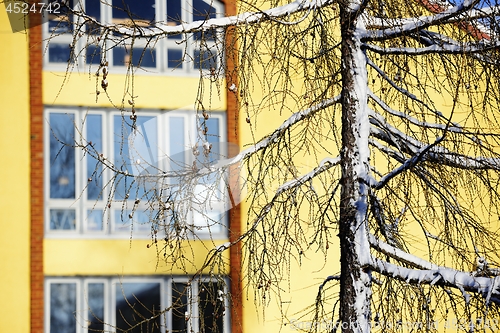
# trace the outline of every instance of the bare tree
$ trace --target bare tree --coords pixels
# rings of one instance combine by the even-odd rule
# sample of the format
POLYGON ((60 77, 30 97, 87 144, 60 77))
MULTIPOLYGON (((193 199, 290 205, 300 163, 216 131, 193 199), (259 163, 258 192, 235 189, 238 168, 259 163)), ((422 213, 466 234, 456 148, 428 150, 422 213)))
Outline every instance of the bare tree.
MULTIPOLYGON (((175 258, 190 227, 181 221, 195 198, 193 186, 211 174, 220 182, 230 167, 241 162, 245 184, 251 189, 247 228, 235 241, 212 249, 205 266, 220 263, 220 254, 238 242, 245 256, 244 274, 261 298, 270 292, 279 292, 278 284, 286 277, 290 263, 313 251, 340 254, 341 272, 324 278, 311 313, 317 323, 326 318, 336 324, 329 329, 345 332, 368 332, 376 326, 387 332, 399 330, 405 323, 421 323, 414 331, 433 331, 435 321, 453 313, 467 324, 457 328, 466 331, 489 330, 485 323, 498 317, 500 298, 500 272, 493 262, 498 259, 499 142, 500 128, 496 114, 500 99, 500 76, 498 4, 492 0, 481 1, 319 0, 286 2, 240 1, 238 15, 170 25, 165 22, 141 22, 132 15, 124 24, 106 24, 86 14, 83 7, 68 8, 78 19, 74 43, 112 47, 117 43, 145 41, 148 47, 169 36, 183 34, 187 44, 191 33, 219 36, 207 59, 232 58, 238 65, 232 70, 220 64, 199 71, 202 79, 210 79, 215 86, 224 75, 228 78, 226 87, 237 99, 241 117, 245 117, 252 131, 258 131, 260 121, 275 114, 290 114, 286 122, 236 155, 215 161, 199 159, 210 154, 212 149, 202 136, 193 151, 194 159, 175 169, 149 171, 150 178, 134 175, 98 155, 84 139, 77 143, 118 176, 144 183, 151 195, 144 195, 156 213, 152 220, 170 231, 164 247, 165 257, 175 258), (79 26, 97 29, 98 35, 78 34, 79 26)), ((107 62, 104 58, 97 70, 99 91, 106 93, 107 62)), ((129 126, 136 126, 134 100, 116 106, 130 115, 129 126)), ((198 117, 205 120, 208 116, 198 97, 198 117)), ((138 67, 130 63, 129 74, 134 76, 138 67)), ((147 57, 147 47, 139 56, 147 57)), ((201 213, 207 207, 198 204, 201 213)), ((211 89, 200 89, 201 95, 211 89)))

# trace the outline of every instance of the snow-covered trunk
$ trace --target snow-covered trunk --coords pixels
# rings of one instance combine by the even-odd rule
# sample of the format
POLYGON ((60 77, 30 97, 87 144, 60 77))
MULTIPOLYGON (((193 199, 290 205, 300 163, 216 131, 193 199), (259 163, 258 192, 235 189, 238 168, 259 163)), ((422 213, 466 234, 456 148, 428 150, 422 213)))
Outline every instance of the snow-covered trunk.
POLYGON ((369 179, 369 149, 368 145, 369 125, 367 98, 367 79, 366 58, 357 34, 363 27, 357 18, 357 14, 361 11, 362 4, 356 5, 341 5, 342 66, 342 77, 343 87, 341 95, 342 111, 342 142, 341 161, 342 169, 339 232, 341 248, 341 263, 340 320, 339 327, 342 327, 342 332, 370 332, 371 273, 366 267, 370 260, 366 221, 367 207, 367 195, 369 179))

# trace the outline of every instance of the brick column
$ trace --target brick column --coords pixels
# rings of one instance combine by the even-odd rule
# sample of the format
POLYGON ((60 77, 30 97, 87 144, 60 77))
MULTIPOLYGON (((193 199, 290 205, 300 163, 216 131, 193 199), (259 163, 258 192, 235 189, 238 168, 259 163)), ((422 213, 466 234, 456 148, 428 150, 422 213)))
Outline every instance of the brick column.
MULTIPOLYGON (((237 244, 230 248, 230 269, 231 291, 232 300, 231 307, 231 333, 243 333, 243 291, 242 270, 241 245, 237 244)), ((226 47, 225 51, 226 57, 226 80, 228 87, 234 83, 238 87, 238 76, 237 67, 238 63, 237 44, 237 38, 235 29, 229 27, 226 31, 226 47)), ((239 120, 238 95, 226 88, 227 100, 227 134, 228 142, 239 146, 238 132, 239 120)), ((241 213, 240 204, 230 209, 229 216, 229 237, 231 242, 237 239, 241 234, 241 213)), ((234 15, 237 13, 236 0, 225 0, 226 15, 234 15)), ((236 166, 230 169, 230 174, 239 175, 236 166)), ((230 182, 236 182, 239 180, 235 177, 231 177, 230 182)), ((238 152, 229 151, 229 157, 238 152)))
POLYGON ((31 333, 43 333, 44 329, 44 283, 43 260, 44 214, 43 177, 44 172, 43 167, 43 111, 42 88, 42 39, 41 16, 30 14, 31 26, 33 27, 28 30, 29 38, 29 68, 30 90, 30 125, 31 141, 30 146, 31 164, 30 168, 31 204, 30 266, 31 282, 31 333))

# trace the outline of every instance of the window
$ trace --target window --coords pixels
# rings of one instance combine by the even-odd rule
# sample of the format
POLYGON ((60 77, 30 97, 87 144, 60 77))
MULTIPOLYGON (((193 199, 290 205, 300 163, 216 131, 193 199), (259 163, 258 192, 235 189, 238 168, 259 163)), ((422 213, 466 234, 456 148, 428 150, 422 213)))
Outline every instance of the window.
MULTIPOLYGON (((106 62, 114 68, 126 68, 130 65, 145 72, 166 72, 199 73, 199 70, 214 70, 221 67, 223 48, 223 31, 215 30, 198 33, 171 36, 157 40, 142 38, 131 39, 121 35, 109 35, 101 39, 99 27, 89 23, 84 24, 65 7, 61 7, 60 14, 47 14, 46 19, 49 23, 44 25, 45 55, 45 66, 66 68, 69 60, 71 64, 81 66, 86 65, 96 65, 106 62), (80 37, 75 44, 73 32, 77 30, 80 37)), ((102 22, 118 24, 128 24, 132 20, 138 27, 148 27, 157 22, 173 25, 178 25, 224 16, 224 5, 218 0, 146 0, 142 1, 126 0, 70 0, 67 5, 77 11, 84 11, 93 18, 102 22)))
POLYGON ((47 108, 45 115, 47 122, 45 129, 45 193, 46 235, 86 235, 97 236, 112 235, 128 237, 132 234, 147 237, 153 232, 164 237, 173 237, 181 235, 171 233, 173 225, 178 226, 181 219, 184 232, 183 236, 195 234, 202 238, 227 238, 225 212, 228 206, 224 174, 216 171, 201 178, 177 177, 160 177, 164 171, 177 172, 182 175, 196 167, 211 163, 225 155, 225 113, 212 111, 208 119, 198 118, 194 112, 184 111, 137 111, 138 116, 134 121, 117 111, 107 110, 82 110, 47 108), (118 173, 104 167, 98 160, 103 158, 113 164, 118 173), (86 146, 87 152, 80 147, 74 146, 86 146))
POLYGON ((101 331, 126 331, 131 333, 148 332, 162 332, 185 333, 191 332, 210 333, 229 333, 229 304, 225 280, 217 280, 202 278, 190 281, 186 277, 170 278, 89 278, 47 278, 45 284, 46 291, 45 310, 46 315, 45 326, 45 333, 83 333, 101 331))

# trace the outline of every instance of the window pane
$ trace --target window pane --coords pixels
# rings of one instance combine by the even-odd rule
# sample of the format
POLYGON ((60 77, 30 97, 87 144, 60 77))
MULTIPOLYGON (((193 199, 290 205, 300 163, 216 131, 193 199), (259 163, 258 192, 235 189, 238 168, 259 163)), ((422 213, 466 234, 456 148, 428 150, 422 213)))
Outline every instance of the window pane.
MULTIPOLYGON (((202 212, 195 210, 193 213, 193 223, 197 232, 207 233, 212 234, 219 234, 223 232, 223 227, 225 222, 224 218, 219 211, 213 210, 209 210, 210 208, 206 204, 201 207, 207 210, 202 212)), ((218 193, 210 193, 209 195, 215 197, 218 193)), ((207 189, 207 187, 204 188, 207 189)))
POLYGON ((223 333, 223 320, 225 308, 223 287, 218 284, 219 283, 205 282, 199 284, 199 332, 204 333, 223 333))
POLYGON ((96 209, 94 210, 87 210, 86 230, 91 231, 102 231, 103 229, 103 211, 101 210, 96 209))
MULTIPOLYGON (((202 21, 207 20, 212 18, 216 18, 216 12, 215 8, 208 3, 202 0, 193 0, 193 16, 192 14, 193 21, 202 21)), ((197 32, 193 34, 196 41, 197 40, 203 39, 208 40, 213 40, 214 38, 215 30, 211 29, 204 32, 197 32)))
POLYGON ((183 60, 183 52, 182 50, 172 49, 168 49, 168 67, 171 68, 182 68, 183 60))
POLYGON ((185 152, 186 150, 184 137, 185 119, 182 117, 170 117, 169 134, 169 141, 170 161, 169 170, 175 171, 182 170, 186 167, 185 163, 185 152))
POLYGON ((74 115, 70 114, 56 113, 51 113, 49 117, 50 130, 50 198, 75 198, 75 150, 72 146, 74 143, 74 115))
POLYGON ((50 333, 72 333, 76 332, 76 283, 52 283, 50 286, 50 333))
MULTIPOLYGON (((157 135, 157 117, 139 115, 134 125, 130 120, 117 115, 114 118, 114 161, 117 168, 132 175, 138 176, 157 171, 158 146, 157 135)), ((144 197, 147 192, 147 182, 142 182, 140 177, 131 177, 119 176, 115 181, 115 199, 123 200, 129 197, 132 199, 140 199, 144 197)))
POLYGON ((217 55, 210 50, 206 50, 201 51, 199 50, 195 50, 194 55, 194 68, 196 69, 200 69, 208 70, 212 68, 217 68, 217 55))
MULTIPOLYGON (((168 0, 167 3, 167 24, 173 26, 178 25, 182 23, 181 4, 181 0, 168 0)), ((168 36, 169 39, 181 39, 182 35, 180 34, 176 35, 168 36)))
POLYGON ((193 21, 204 20, 205 20, 216 17, 216 11, 214 7, 213 7, 208 3, 202 0, 193 0, 193 21))
POLYGON ((202 119, 200 123, 200 128, 201 134, 203 138, 209 145, 209 150, 203 149, 203 153, 198 156, 198 161, 203 165, 208 163, 212 163, 218 160, 222 157, 221 154, 220 132, 220 122, 218 118, 210 118, 206 120, 202 119))
POLYGON ((76 215, 75 210, 71 209, 50 209, 50 230, 76 230, 76 215))
POLYGON ((172 316, 172 333, 187 333, 187 318, 189 318, 188 307, 188 285, 185 283, 180 283, 172 282, 172 308, 171 312, 172 316))
POLYGON ((112 12, 113 18, 113 23, 125 23, 129 22, 131 18, 134 20, 134 23, 140 26, 148 26, 152 24, 155 20, 155 0, 143 0, 139 1, 135 0, 122 0, 113 2, 113 8, 112 12))
POLYGON ((115 230, 119 232, 131 232, 131 230, 137 232, 148 233, 152 231, 152 220, 157 212, 153 211, 137 210, 133 212, 130 210, 114 210, 115 224, 115 230))
MULTIPOLYGON (((93 18, 98 21, 102 20, 101 19, 100 10, 100 0, 86 0, 85 3, 85 11, 87 15, 93 18)), ((86 33, 94 35, 99 34, 100 30, 99 26, 91 23, 87 23, 86 26, 86 33)))
POLYGON ((72 8, 73 8, 74 4, 74 0, 69 0, 67 6, 69 7, 64 6, 57 4, 51 4, 51 10, 46 10, 49 14, 48 18, 49 26, 49 32, 59 34, 66 33, 70 33, 72 30, 72 16, 69 11, 68 7, 72 8))
POLYGON ((65 44, 49 43, 48 50, 48 52, 49 62, 62 63, 66 63, 71 60, 70 59, 71 55, 71 51, 69 45, 70 44, 65 44))
MULTIPOLYGON (((92 200, 103 199, 102 194, 102 190, 103 186, 102 181, 102 165, 93 157, 87 154, 87 199, 92 200)), ((98 154, 102 153, 102 115, 87 115, 86 119, 87 133, 86 139, 90 144, 94 154, 98 154)))
POLYGON ((159 283, 141 283, 127 283, 117 284, 115 289, 116 295, 116 323, 117 331, 126 330, 130 333, 141 333, 146 332, 151 333, 160 331, 161 320, 160 315, 161 309, 161 292, 159 283), (140 324, 145 318, 152 318, 150 321, 140 324), (129 329, 136 325, 133 329, 129 329))
POLYGON ((104 331, 104 283, 88 283, 88 298, 87 296, 88 303, 88 331, 91 332, 104 331))
POLYGON ((149 48, 135 48, 131 53, 130 47, 117 46, 113 48, 113 60, 115 66, 129 66, 130 63, 135 67, 143 67, 152 68, 156 67, 156 50, 149 48))
POLYGON ((88 45, 86 51, 86 63, 88 64, 92 64, 96 65, 100 64, 101 60, 101 49, 99 46, 93 45, 88 45))

